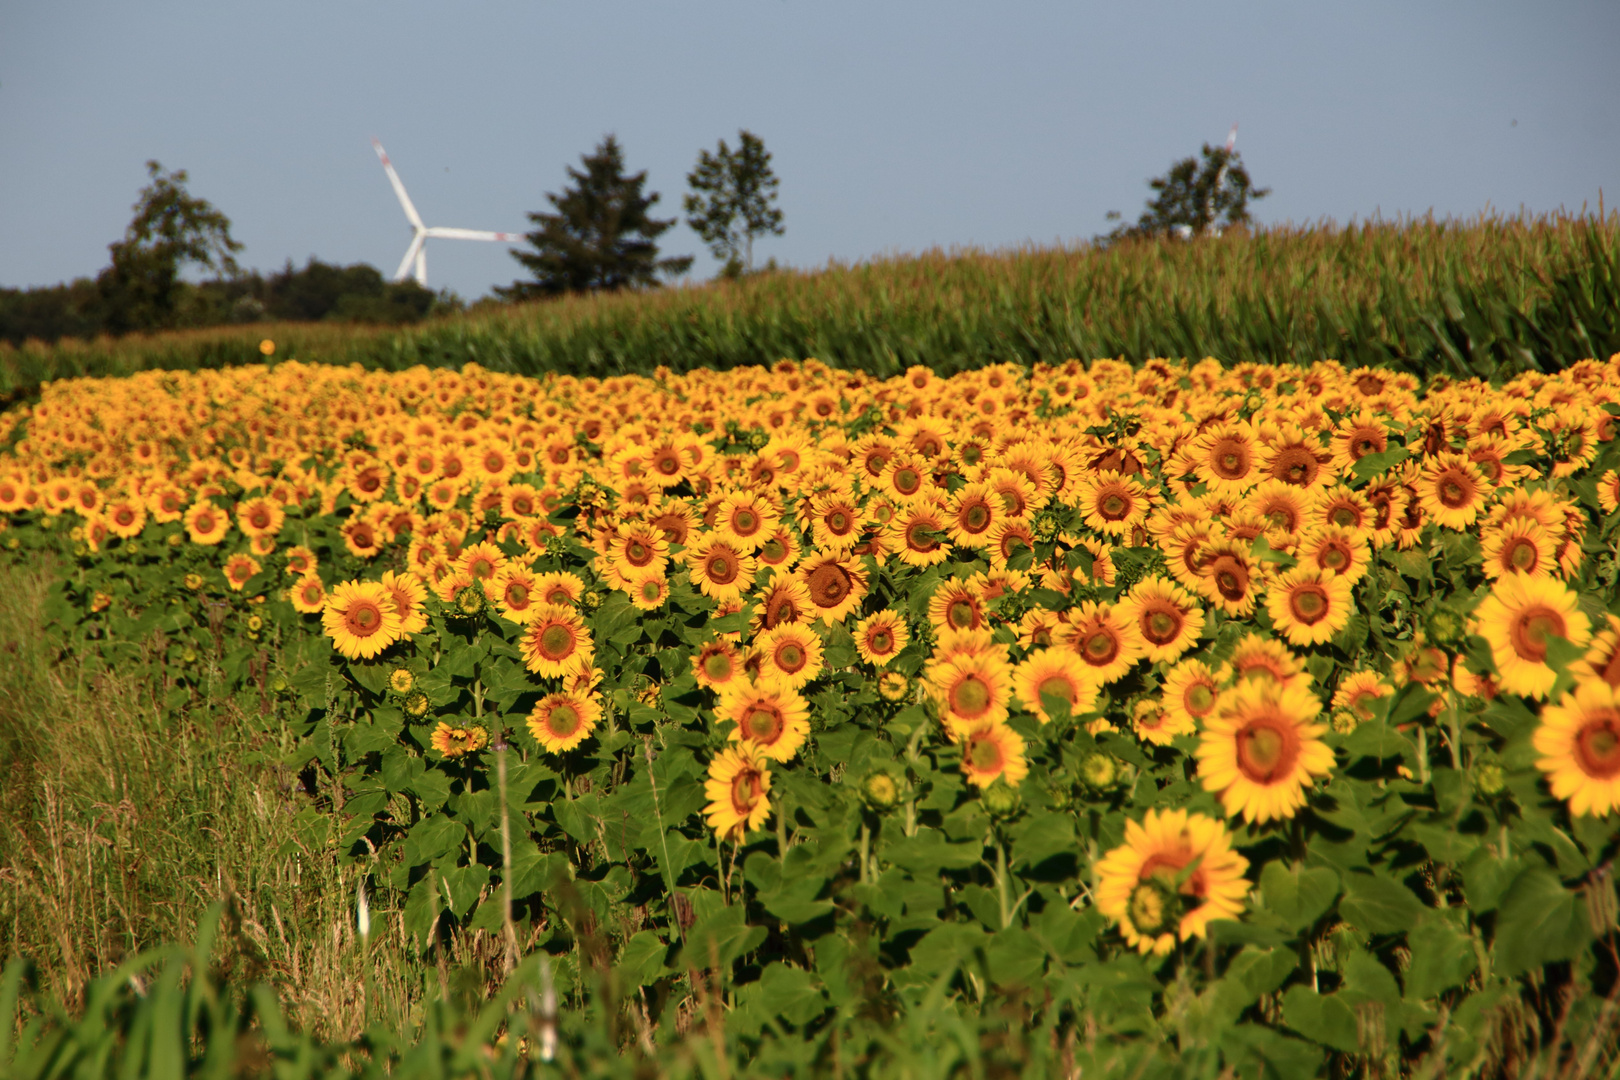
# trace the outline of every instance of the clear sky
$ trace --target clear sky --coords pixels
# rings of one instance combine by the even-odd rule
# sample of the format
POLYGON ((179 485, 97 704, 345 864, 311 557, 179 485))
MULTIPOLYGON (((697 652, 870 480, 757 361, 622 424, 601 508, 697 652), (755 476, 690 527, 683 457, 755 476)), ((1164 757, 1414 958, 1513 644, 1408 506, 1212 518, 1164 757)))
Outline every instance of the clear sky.
MULTIPOLYGON (((245 265, 273 271, 289 259, 371 263, 391 275, 411 237, 368 139, 382 139, 427 223, 517 232, 607 131, 618 134, 631 169, 646 169, 664 216, 675 216, 698 151, 747 127, 774 153, 787 234, 757 245, 756 256, 802 267, 940 247, 1078 241, 1106 230, 1110 208, 1135 218, 1148 194, 1144 181, 1241 122, 1238 147, 1256 182, 1275 191, 1253 208, 1261 222, 1552 210, 1620 200, 1620 5, 1610 0, 1418 2, 1049 2, 925 0, 450 1, 284 0, 262 4, 200 0, 11 0, 0 5, 0 286, 29 286, 95 273, 127 223, 149 157, 191 173, 190 189, 230 216, 245 265)), ((521 270, 500 245, 430 240, 429 283, 474 299, 521 270)), ((684 223, 664 234, 665 254, 696 254, 695 280, 716 267, 684 223)))

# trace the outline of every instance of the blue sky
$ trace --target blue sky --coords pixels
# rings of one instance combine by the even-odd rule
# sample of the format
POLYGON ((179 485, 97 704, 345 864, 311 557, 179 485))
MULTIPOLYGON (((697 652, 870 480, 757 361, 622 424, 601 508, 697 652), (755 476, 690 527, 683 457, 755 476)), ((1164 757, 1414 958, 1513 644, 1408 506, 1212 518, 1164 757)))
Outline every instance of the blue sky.
MULTIPOLYGON (((1255 180, 1275 193, 1253 208, 1264 223, 1568 208, 1620 199, 1620 6, 1611 2, 1473 3, 1001 3, 757 0, 412 3, 405 0, 280 0, 276 3, 19 1, 0 8, 0 286, 42 285, 97 272, 128 220, 149 157, 190 172, 190 189, 231 216, 245 265, 274 270, 287 260, 367 261, 392 274, 410 235, 368 139, 381 138, 428 223, 520 232, 580 156, 613 131, 673 217, 698 151, 747 127, 774 153, 787 234, 758 244, 755 254, 801 268, 935 247, 1074 242, 1107 230, 1106 211, 1140 212, 1148 178, 1240 123, 1239 148, 1255 180)), ((434 240, 429 246, 429 282, 473 299, 519 275, 519 266, 498 245, 434 240)), ((692 278, 712 275, 715 265, 684 223, 664 234, 665 253, 699 255, 692 278)))

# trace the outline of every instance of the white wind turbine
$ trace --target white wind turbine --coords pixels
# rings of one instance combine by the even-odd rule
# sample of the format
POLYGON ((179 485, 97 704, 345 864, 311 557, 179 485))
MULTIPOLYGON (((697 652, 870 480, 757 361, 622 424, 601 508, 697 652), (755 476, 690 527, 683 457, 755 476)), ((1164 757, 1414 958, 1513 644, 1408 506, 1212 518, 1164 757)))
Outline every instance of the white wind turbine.
POLYGON ((522 240, 521 234, 448 227, 426 227, 416 210, 390 160, 379 141, 373 137, 372 143, 414 232, 413 238, 392 280, 403 281, 410 273, 414 262, 414 277, 421 286, 427 286, 425 244, 427 238, 438 238, 504 242, 517 242, 522 240))

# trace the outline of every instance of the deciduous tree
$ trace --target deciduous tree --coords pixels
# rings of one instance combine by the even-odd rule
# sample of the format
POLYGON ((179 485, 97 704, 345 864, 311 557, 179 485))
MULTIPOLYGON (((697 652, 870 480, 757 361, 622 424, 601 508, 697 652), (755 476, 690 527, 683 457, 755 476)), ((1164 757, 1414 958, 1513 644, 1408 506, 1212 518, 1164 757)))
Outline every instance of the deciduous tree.
POLYGON ((783 213, 775 205, 779 181, 771 167, 771 155, 760 138, 745 130, 740 130, 738 147, 733 151, 722 138, 715 153, 701 149, 696 167, 687 177, 692 191, 683 201, 688 224, 709 247, 715 258, 724 262, 723 275, 733 277, 753 270, 752 246, 756 237, 783 234, 783 213))

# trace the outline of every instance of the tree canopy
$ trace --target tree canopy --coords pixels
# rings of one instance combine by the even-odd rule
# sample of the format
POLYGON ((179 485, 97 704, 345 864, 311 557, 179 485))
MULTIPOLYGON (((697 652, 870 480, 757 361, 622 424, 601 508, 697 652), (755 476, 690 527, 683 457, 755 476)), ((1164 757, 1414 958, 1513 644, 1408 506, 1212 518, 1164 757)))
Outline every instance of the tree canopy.
POLYGON ((1220 232, 1235 225, 1246 225, 1252 220, 1247 209, 1249 200, 1258 200, 1270 194, 1270 188, 1255 188, 1236 150, 1203 144, 1200 160, 1191 156, 1174 163, 1165 175, 1148 181, 1149 187, 1157 193, 1134 224, 1117 226, 1104 240, 1109 241, 1132 238, 1178 236, 1185 238, 1220 232))
POLYGON ((774 205, 779 182, 771 167, 771 155, 758 136, 741 129, 738 147, 733 151, 722 138, 715 153, 701 149, 695 169, 687 176, 692 192, 683 199, 688 225, 706 242, 715 258, 724 262, 723 275, 734 277, 753 270, 752 248, 755 237, 784 234, 782 211, 774 205))
POLYGON ((660 199, 659 193, 643 193, 647 172, 626 175, 623 152, 614 135, 607 135, 592 154, 582 155, 582 168, 568 167, 571 184, 560 194, 546 193, 554 212, 527 214, 537 229, 524 235, 530 250, 514 250, 512 254, 534 276, 495 291, 505 299, 526 299, 570 293, 656 286, 660 276, 676 276, 690 269, 691 256, 659 258, 657 240, 676 220, 651 218, 649 211, 660 199))

